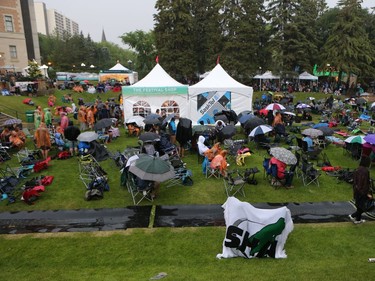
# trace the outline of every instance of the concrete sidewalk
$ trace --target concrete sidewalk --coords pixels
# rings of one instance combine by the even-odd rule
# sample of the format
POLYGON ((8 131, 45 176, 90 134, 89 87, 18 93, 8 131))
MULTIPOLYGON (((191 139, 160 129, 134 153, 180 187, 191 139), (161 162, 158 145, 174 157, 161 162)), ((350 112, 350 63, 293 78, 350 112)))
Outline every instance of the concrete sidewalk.
MULTIPOLYGON (((155 215, 152 226, 150 221, 152 206, 132 206, 124 208, 106 209, 59 210, 7 212, 0 213, 0 234, 40 233, 51 232, 82 232, 99 231, 122 230, 129 228, 168 227, 224 226, 225 226, 222 205, 180 205, 170 206, 156 205, 155 210, 155 215)), ((355 208, 352 202, 325 202, 303 203, 261 203, 253 204, 256 208, 271 209, 285 206, 290 209, 294 223, 314 223, 337 222, 349 222, 348 214, 354 213, 355 208)), ((371 220, 375 220, 375 213, 364 215, 365 219, 371 220)))

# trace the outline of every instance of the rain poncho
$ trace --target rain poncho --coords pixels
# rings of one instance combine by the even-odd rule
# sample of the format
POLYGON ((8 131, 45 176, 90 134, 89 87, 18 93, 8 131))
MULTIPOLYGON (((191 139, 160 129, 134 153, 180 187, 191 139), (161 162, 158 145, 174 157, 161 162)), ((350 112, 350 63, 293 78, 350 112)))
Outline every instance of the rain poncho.
POLYGON ((197 146, 198 146, 198 150, 200 155, 204 155, 204 154, 209 148, 204 144, 205 140, 205 137, 201 135, 200 135, 198 139, 197 146))

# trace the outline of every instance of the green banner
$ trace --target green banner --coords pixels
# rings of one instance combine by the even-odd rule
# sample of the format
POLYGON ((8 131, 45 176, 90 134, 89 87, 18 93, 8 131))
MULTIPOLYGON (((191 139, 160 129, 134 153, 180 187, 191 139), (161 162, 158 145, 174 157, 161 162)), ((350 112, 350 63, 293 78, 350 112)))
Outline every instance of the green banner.
POLYGON ((124 86, 123 88, 122 86, 122 91, 123 95, 142 95, 146 96, 153 95, 187 95, 188 93, 188 87, 186 86, 166 87, 134 87, 124 86))

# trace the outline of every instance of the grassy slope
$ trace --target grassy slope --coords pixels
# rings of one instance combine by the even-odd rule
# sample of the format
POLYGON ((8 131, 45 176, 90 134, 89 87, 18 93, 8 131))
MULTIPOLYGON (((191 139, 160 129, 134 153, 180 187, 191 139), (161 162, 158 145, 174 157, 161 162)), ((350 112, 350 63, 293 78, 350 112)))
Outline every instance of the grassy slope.
MULTIPOLYGON (((132 205, 132 200, 126 189, 120 186, 120 174, 111 158, 101 163, 102 167, 108 172, 111 191, 105 194, 104 200, 89 202, 83 200, 85 188, 79 178, 77 158, 73 158, 66 160, 53 160, 48 170, 42 174, 54 175, 55 179, 53 184, 47 188, 47 192, 43 193, 42 198, 33 206, 24 205, 21 201, 7 207, 4 202, 0 203, 0 211, 63 209, 94 208, 111 208, 132 205)), ((320 179, 320 187, 313 185, 303 187, 301 179, 295 178, 294 183, 295 189, 291 190, 280 189, 274 190, 263 177, 262 161, 266 154, 264 150, 256 150, 253 143, 249 143, 250 148, 255 152, 252 156, 246 158, 246 167, 257 167, 262 172, 256 175, 258 186, 246 185, 246 197, 241 200, 252 202, 290 202, 345 201, 351 199, 351 186, 345 183, 338 184, 335 178, 329 177, 323 174, 320 179)), ((205 179, 201 171, 201 167, 197 162, 197 155, 192 152, 184 158, 188 168, 192 170, 194 183, 192 187, 175 186, 168 188, 162 186, 160 195, 154 203, 167 205, 180 204, 222 204, 226 198, 224 192, 222 179, 209 178, 205 179)), ((350 167, 355 168, 357 163, 344 154, 342 149, 331 145, 325 151, 334 166, 350 167)), ((122 151, 129 145, 136 145, 137 139, 133 137, 127 137, 121 127, 121 137, 108 145, 108 149, 113 152, 122 151)), ((0 97, 0 102, 10 105, 21 112, 30 109, 30 106, 23 105, 21 101, 25 97, 0 97)), ((74 94, 75 98, 83 97, 85 101, 93 101, 97 95, 83 94, 74 94)), ((47 97, 32 98, 36 105, 46 106, 47 97)), ((100 95, 103 100, 109 97, 117 97, 118 93, 100 95)), ((17 160, 15 156, 5 164, 17 165, 17 160)), ((307 94, 298 94, 297 99, 302 100, 306 99, 307 94)), ((239 168, 232 160, 230 168, 239 168)), ((56 92, 59 102, 60 96, 66 92, 56 92)), ((236 138, 245 138, 240 133, 236 138)))
MULTIPOLYGON (((0 237, 2 280, 105 280, 146 280, 160 272, 168 272, 167 280, 245 280, 250 278, 256 280, 370 280, 374 272, 372 264, 367 263, 367 257, 373 257, 373 238, 374 222, 358 226, 347 223, 310 225, 296 225, 287 242, 286 247, 288 258, 284 260, 251 260, 239 259, 219 260, 215 259, 216 254, 221 252, 225 229, 212 227, 202 228, 192 228, 132 229, 119 232, 38 234, 34 235, 4 235, 0 237)), ((78 178, 78 164, 76 158, 63 161, 52 161, 51 166, 43 173, 56 176, 54 182, 33 206, 24 205, 21 201, 7 207, 4 202, 0 202, 0 211, 120 207, 131 205, 132 201, 126 190, 119 186, 119 173, 110 160, 100 163, 109 174, 111 191, 105 194, 105 198, 100 201, 87 202, 83 200, 84 187, 78 178)), ((351 196, 351 187, 346 184, 338 184, 334 179, 323 175, 320 187, 313 186, 303 187, 299 179, 295 179, 293 190, 275 190, 266 183, 260 173, 255 177, 261 182, 256 186, 246 186, 246 198, 240 199, 251 202, 283 202, 336 201, 349 200, 351 196)), ((161 194, 154 204, 222 204, 225 200, 222 180, 202 177, 195 153, 187 156, 184 160, 193 171, 194 185, 190 187, 161 188, 161 194)), ((342 150, 331 145, 326 151, 333 165, 340 165, 344 167, 356 167, 357 163, 342 153, 342 150)), ((136 139, 125 137, 122 130, 122 136, 108 146, 111 151, 122 150, 128 145, 136 145, 136 139)), ((0 97, 0 103, 4 103, 23 112, 32 108, 21 104, 23 97, 0 97)), ((246 167, 260 166, 265 151, 255 151, 254 155, 246 159, 246 167)), ((47 97, 34 98, 37 105, 46 106, 47 97)), ((87 101, 92 100, 95 96, 79 94, 87 101)), ((6 164, 17 165, 15 157, 6 164)), ((304 100, 306 95, 298 94, 298 99, 304 100)), ((59 101, 62 93, 57 93, 59 101)))

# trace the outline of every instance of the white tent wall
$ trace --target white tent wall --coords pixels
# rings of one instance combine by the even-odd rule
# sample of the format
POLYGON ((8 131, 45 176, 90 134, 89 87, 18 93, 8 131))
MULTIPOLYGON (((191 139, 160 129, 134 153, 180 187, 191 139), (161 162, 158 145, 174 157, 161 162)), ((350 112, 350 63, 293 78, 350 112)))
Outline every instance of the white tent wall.
POLYGON ((154 96, 147 96, 129 95, 131 96, 123 95, 124 116, 125 120, 132 116, 140 114, 137 110, 139 109, 138 105, 144 105, 144 108, 149 111, 145 112, 147 116, 150 113, 155 113, 157 109, 161 109, 163 104, 169 101, 174 101, 178 107, 180 117, 188 117, 187 95, 161 95, 154 96))
POLYGON ((214 122, 213 117, 215 112, 223 110, 233 110, 238 114, 245 110, 252 110, 252 106, 253 88, 242 84, 235 80, 222 68, 220 64, 217 64, 215 68, 201 81, 194 85, 189 87, 189 117, 195 125, 202 120, 205 124, 214 122))

